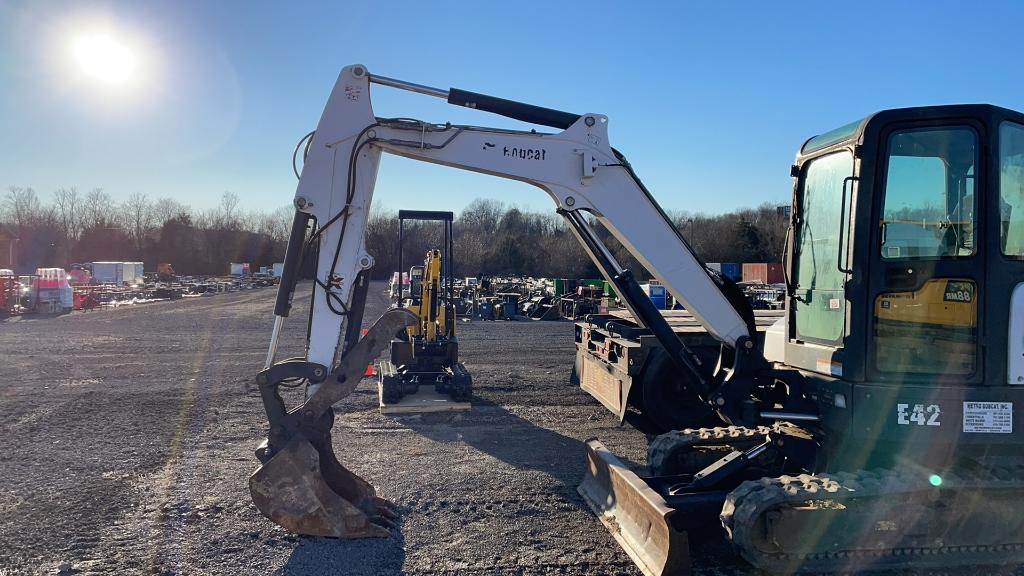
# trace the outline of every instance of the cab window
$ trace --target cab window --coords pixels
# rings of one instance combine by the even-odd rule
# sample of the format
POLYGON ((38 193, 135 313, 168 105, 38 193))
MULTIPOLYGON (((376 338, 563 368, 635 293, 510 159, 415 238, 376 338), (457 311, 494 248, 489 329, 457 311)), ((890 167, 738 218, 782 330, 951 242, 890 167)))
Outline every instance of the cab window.
POLYGON ((930 258, 953 258, 970 256, 975 253, 975 168, 977 156, 977 134, 971 129, 963 126, 897 131, 889 138, 884 204, 880 225, 882 234, 881 257, 887 260, 930 258))
POLYGON ((1000 127, 1000 194, 1001 248, 1004 255, 1024 258, 1024 125, 1004 121, 1000 127))
MULTIPOLYGON (((839 255, 843 248, 840 244, 841 210, 847 182, 853 173, 853 156, 848 150, 813 159, 806 169, 800 203, 801 216, 795 244, 796 264, 795 284, 796 328, 797 338, 822 343, 838 343, 844 334, 846 302, 844 292, 845 275, 838 267, 839 255)), ((852 200, 846 197, 847 211, 852 200)))

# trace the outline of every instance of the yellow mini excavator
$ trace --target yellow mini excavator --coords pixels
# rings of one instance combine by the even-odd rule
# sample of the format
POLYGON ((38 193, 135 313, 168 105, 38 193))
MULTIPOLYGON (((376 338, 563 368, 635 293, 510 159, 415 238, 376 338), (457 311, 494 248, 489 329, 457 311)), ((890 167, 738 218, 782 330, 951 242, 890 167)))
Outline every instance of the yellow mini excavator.
POLYGON ((606 115, 569 113, 456 89, 445 90, 370 74, 364 65, 344 67, 309 144, 294 202, 296 208, 266 367, 257 377, 270 425, 250 487, 256 506, 272 520, 295 532, 343 537, 386 536, 393 512, 368 483, 341 466, 331 450, 332 405, 354 388, 368 362, 385 349, 399 330, 419 325, 422 318, 405 307, 388 311, 359 339, 366 276, 374 261, 365 249, 364 232, 381 153, 527 182, 543 190, 632 315, 632 332, 659 342, 658 362, 672 365, 675 376, 659 380, 681 426, 651 440, 645 468, 629 468, 596 439, 587 442, 587 469, 578 491, 641 570, 648 575, 685 573, 690 566, 687 532, 720 530, 741 556, 763 570, 780 573, 1024 563, 1024 431, 1018 417, 1024 402, 1024 114, 985 104, 885 110, 804 142, 791 169, 794 186, 786 256, 786 314, 765 332, 757 332, 751 308, 735 285, 705 267, 646 189, 624 155, 610 146, 606 115), (403 89, 553 129, 523 131, 375 116, 370 102, 371 84, 403 89), (615 236, 721 346, 717 362, 707 362, 677 335, 594 230, 594 220, 615 236), (303 252, 318 254, 307 349, 303 358, 276 361, 276 345, 303 252), (287 410, 277 388, 304 378, 309 384, 305 401, 287 410))
POLYGON ((456 321, 454 294, 452 212, 400 210, 399 215, 399 270, 402 266, 405 221, 412 220, 440 221, 443 225, 444 248, 427 251, 423 266, 414 266, 410 271, 410 289, 408 298, 400 298, 399 305, 416 314, 418 321, 391 341, 389 359, 380 363, 380 379, 382 400, 387 404, 397 404, 405 395, 416 393, 420 385, 433 385, 437 392, 449 395, 457 402, 469 401, 472 391, 471 375, 458 360, 458 341, 455 333, 456 321))

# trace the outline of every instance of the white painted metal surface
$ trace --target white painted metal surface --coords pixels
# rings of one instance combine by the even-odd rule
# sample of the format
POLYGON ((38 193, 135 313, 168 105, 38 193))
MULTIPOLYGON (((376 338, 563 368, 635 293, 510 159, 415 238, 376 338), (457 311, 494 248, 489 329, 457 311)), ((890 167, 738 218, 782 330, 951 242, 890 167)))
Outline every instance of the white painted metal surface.
POLYGON ((785 346, 787 339, 787 319, 784 315, 774 323, 766 330, 764 338, 763 357, 770 362, 777 362, 781 363, 785 362, 785 346))
POLYGON ((552 134, 430 124, 415 121, 385 122, 376 120, 370 101, 369 75, 364 66, 356 65, 343 68, 318 125, 303 168, 296 195, 296 207, 313 215, 322 227, 344 210, 347 215, 336 219, 320 236, 318 279, 314 299, 315 310, 307 356, 309 361, 334 366, 344 318, 328 309, 328 298, 337 310, 350 304, 352 282, 359 271, 373 265, 364 245, 364 233, 381 151, 414 159, 525 182, 545 190, 561 210, 591 212, 668 290, 712 336, 730 345, 748 333, 746 325, 647 194, 637 184, 612 151, 607 135, 608 118, 599 114, 586 114, 563 132, 552 134), (332 275, 335 254, 340 254, 332 275))
POLYGON ((1016 286, 1012 292, 1010 304, 1010 313, 1008 341, 1008 373, 1007 378, 1008 384, 1017 385, 1024 385, 1024 282, 1016 286))

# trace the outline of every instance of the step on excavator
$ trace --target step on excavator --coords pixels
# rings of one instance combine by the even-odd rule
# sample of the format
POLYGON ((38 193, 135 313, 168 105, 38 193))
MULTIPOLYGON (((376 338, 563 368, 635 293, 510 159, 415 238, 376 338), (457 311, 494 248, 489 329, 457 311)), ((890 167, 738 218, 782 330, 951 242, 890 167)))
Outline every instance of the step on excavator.
POLYGON ((420 386, 433 386, 436 392, 449 396, 456 402, 468 402, 472 394, 472 379, 463 364, 458 361, 458 340, 456 334, 456 323, 452 225, 454 217, 453 212, 399 210, 399 270, 402 269, 406 221, 440 221, 443 229, 443 248, 428 251, 422 265, 413 266, 409 272, 410 284, 408 298, 399 298, 398 305, 415 313, 418 318, 417 324, 402 332, 391 341, 389 359, 380 362, 380 394, 384 405, 397 405, 404 396, 417 393, 420 386))
POLYGON ((249 486, 256 505, 270 519, 294 532, 345 537, 387 536, 394 512, 369 483, 340 465, 331 448, 332 404, 353 390, 366 364, 386 347, 396 332, 419 321, 408 309, 390 309, 359 339, 367 271, 374 265, 363 238, 381 152, 530 183, 544 190, 640 327, 656 338, 683 378, 670 383, 683 428, 653 438, 644 469, 630 469, 597 439, 586 442, 587 467, 578 491, 641 570, 647 575, 684 574, 691 568, 687 533, 721 530, 738 554, 760 569, 781 573, 1020 563, 1024 558, 1024 465, 1019 414, 1024 400, 1024 114, 988 105, 937 106, 883 111, 804 142, 796 156, 790 230, 786 242, 786 315, 760 335, 749 306, 732 283, 708 271, 662 211, 624 156, 609 145, 607 116, 564 112, 456 89, 445 90, 370 74, 361 64, 343 68, 316 130, 305 143, 305 160, 294 202, 296 208, 266 367, 257 377, 271 428, 249 486), (370 84, 408 90, 555 130, 514 130, 374 116, 370 84), (721 346, 717 362, 706 362, 686 346, 594 232, 593 219, 615 236, 721 346), (275 360, 275 351, 303 252, 318 255, 307 348, 304 358, 275 360), (278 388, 307 381, 305 401, 287 410, 278 388))

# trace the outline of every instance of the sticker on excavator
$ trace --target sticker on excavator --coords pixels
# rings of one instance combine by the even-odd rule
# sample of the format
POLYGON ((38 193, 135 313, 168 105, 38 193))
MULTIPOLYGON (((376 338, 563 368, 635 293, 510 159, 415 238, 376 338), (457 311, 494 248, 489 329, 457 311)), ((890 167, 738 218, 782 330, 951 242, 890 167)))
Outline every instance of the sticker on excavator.
POLYGON ((968 433, 995 433, 1008 434, 1013 432, 1013 419, 1012 402, 970 402, 964 401, 963 406, 963 432, 968 433))

